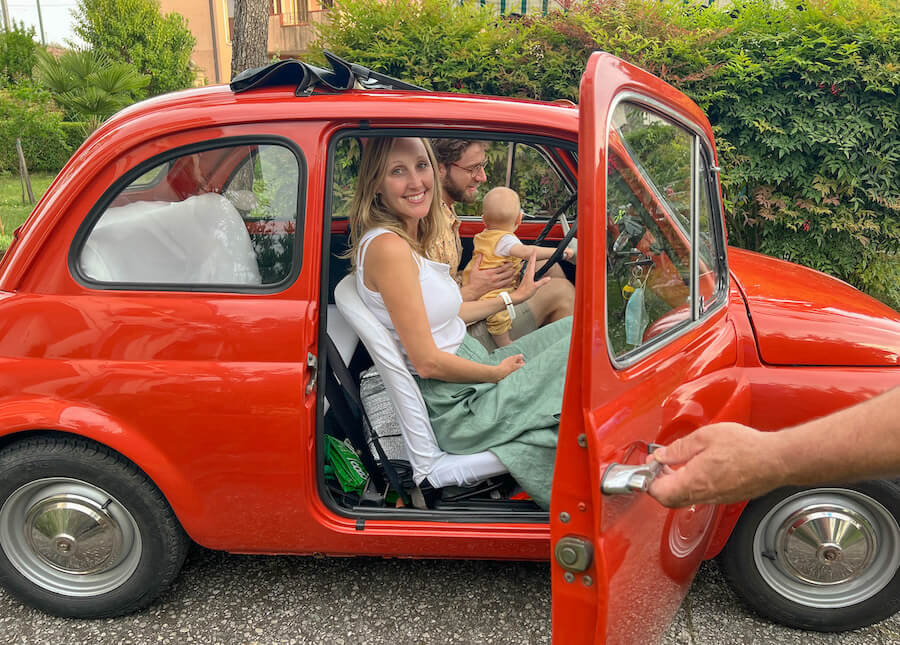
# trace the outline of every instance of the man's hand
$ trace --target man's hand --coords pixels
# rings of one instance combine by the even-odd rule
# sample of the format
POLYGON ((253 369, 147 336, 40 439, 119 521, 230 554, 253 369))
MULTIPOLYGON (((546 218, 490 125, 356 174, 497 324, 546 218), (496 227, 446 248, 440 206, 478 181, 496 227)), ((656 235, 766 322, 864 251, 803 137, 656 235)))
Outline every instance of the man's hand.
POLYGON ((647 460, 653 459, 667 466, 651 484, 648 493, 665 506, 672 507, 688 506, 695 503, 716 504, 736 502, 756 497, 782 484, 787 470, 779 453, 778 433, 764 433, 736 423, 718 423, 703 427, 665 447, 658 448, 647 460))
POLYGON ((476 254, 473 258, 469 274, 468 284, 461 288, 462 296, 465 301, 472 301, 477 300, 487 292, 497 289, 504 289, 512 286, 514 278, 515 270, 511 263, 507 263, 495 268, 481 269, 480 266, 483 258, 482 254, 476 254))

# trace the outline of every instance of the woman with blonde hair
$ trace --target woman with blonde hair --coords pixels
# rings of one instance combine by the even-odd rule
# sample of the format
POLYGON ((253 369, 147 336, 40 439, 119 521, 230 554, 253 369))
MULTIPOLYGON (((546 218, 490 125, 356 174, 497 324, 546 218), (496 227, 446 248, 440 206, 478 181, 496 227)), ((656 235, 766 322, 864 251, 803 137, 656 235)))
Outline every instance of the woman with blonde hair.
POLYGON ((449 267, 428 257, 427 250, 445 222, 440 209, 440 183, 433 152, 422 138, 369 138, 361 156, 359 178, 350 213, 352 262, 359 296, 380 322, 391 332, 419 384, 439 447, 450 454, 469 454, 490 449, 538 504, 548 508, 558 425, 571 331, 571 317, 557 321, 489 354, 478 341, 467 335, 465 325, 529 299, 549 278, 534 282, 534 257, 517 289, 493 300, 463 302, 457 284, 449 274, 449 267))

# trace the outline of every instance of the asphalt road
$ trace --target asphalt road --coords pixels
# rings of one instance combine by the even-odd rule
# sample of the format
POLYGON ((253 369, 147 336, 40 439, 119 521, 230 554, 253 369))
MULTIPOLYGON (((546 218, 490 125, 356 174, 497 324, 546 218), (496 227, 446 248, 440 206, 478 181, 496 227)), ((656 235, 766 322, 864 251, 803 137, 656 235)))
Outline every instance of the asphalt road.
MULTIPOLYGON (((529 644, 550 642, 550 588, 547 563, 388 560, 364 558, 318 560, 314 558, 235 556, 194 548, 174 586, 145 611, 118 619, 85 621, 54 618, 24 607, 0 591, 0 645, 161 644, 284 644, 323 643, 341 645, 374 644, 529 644)), ((795 631, 768 623, 745 610, 725 585, 713 563, 704 566, 664 640, 665 645, 702 645, 795 643, 833 645, 900 645, 900 614, 869 628, 842 635, 795 631)))

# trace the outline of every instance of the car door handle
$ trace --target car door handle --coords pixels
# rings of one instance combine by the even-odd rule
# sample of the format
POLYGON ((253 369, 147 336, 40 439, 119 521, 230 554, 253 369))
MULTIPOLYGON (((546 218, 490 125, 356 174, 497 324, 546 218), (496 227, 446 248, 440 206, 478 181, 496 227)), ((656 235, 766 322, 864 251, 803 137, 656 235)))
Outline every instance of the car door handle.
POLYGON ((646 492, 650 485, 662 468, 662 463, 655 461, 639 465, 627 465, 614 463, 609 466, 604 473, 601 480, 601 492, 606 495, 627 494, 635 492, 646 492))

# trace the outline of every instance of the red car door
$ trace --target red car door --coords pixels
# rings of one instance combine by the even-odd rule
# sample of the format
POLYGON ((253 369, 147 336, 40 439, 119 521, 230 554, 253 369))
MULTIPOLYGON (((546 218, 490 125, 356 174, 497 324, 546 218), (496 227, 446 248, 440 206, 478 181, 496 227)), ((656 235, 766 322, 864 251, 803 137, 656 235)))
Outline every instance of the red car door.
POLYGON ((737 338, 728 313, 729 288, 722 219, 711 130, 702 112, 687 98, 658 79, 608 54, 594 53, 581 82, 579 152, 579 270, 575 326, 564 412, 561 421, 551 513, 554 642, 559 643, 654 643, 662 637, 687 590, 717 525, 718 507, 698 506, 673 511, 663 508, 642 491, 650 476, 644 464, 653 444, 666 444, 708 422, 748 419, 750 393, 738 367, 737 338))

